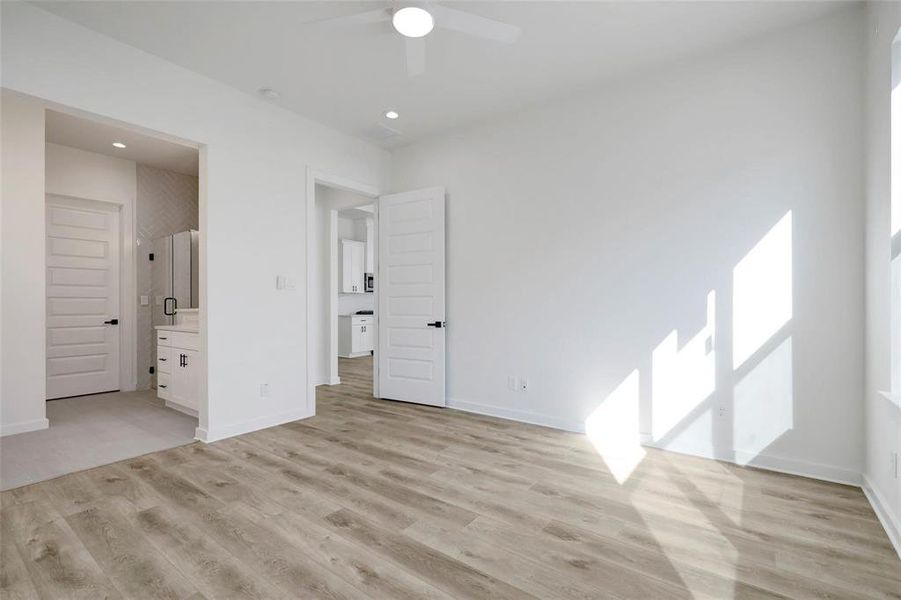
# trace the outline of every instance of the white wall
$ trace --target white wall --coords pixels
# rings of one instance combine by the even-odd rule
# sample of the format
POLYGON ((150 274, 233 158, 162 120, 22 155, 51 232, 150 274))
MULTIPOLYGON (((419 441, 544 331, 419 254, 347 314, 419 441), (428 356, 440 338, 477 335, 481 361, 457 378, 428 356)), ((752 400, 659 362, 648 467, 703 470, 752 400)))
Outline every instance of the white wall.
POLYGON ((866 420, 865 434, 866 448, 865 489, 901 554, 901 485, 895 476, 892 453, 901 452, 901 412, 879 393, 891 389, 891 305, 891 152, 891 144, 892 42, 901 26, 901 4, 877 2, 869 4, 865 30, 867 39, 866 174, 866 382, 865 390, 866 420))
POLYGON ((44 109, 26 99, 4 92, 2 98, 0 148, 2 152, 0 159, 0 191, 2 198, 0 241, 2 261, 0 304, 2 308, 2 379, 0 383, 0 434, 5 435, 45 428, 48 424, 45 414, 45 305, 44 284, 45 240, 42 234, 44 219, 44 109), (40 224, 37 231, 26 224, 40 224))
POLYGON ((636 427, 645 441, 673 449, 847 481, 858 481, 863 459, 863 389, 862 10, 855 9, 700 58, 612 82, 596 92, 527 111, 397 150, 393 161, 392 188, 397 191, 436 185, 448 187, 447 244, 448 397, 452 406, 579 430, 591 414, 602 415, 624 397, 641 411, 636 427), (764 345, 746 362, 733 370, 732 349, 759 335, 764 345), (509 375, 528 378, 527 392, 508 390, 509 375), (791 211, 791 227, 768 234, 791 211), (778 289, 783 275, 792 289, 778 289))
MULTIPOLYGON (((279 273, 305 281, 305 245, 306 167, 385 188, 390 157, 385 151, 284 110, 21 2, 2 3, 2 87, 202 144, 201 163, 207 177, 201 183, 201 242, 206 264, 201 266, 201 319, 206 321, 204 345, 208 362, 208 403, 202 403, 199 436, 212 440, 312 414, 313 400, 307 397, 305 287, 277 292, 274 281, 279 273), (260 383, 270 383, 271 397, 260 399, 260 383)), ((24 383, 25 373, 39 373, 43 385, 43 350, 20 357, 23 378, 4 383, 4 405, 8 393, 23 405, 44 401, 36 385, 24 383)), ((42 238, 43 210, 32 206, 36 193, 3 198, 22 210, 24 219, 15 224, 34 239, 42 238)), ((27 331, 11 330, 8 325, 31 313, 4 304, 3 359, 10 348, 33 343, 34 326, 27 331)), ((43 245, 32 243, 7 262, 7 242, 4 236, 4 267, 30 271, 43 264, 43 245)), ((43 283, 30 276, 13 293, 43 298, 43 283)), ((36 123, 28 132, 33 144, 44 137, 36 123)), ((2 366, 6 377, 10 365, 2 366)))
POLYGON ((315 188, 315 254, 310 262, 311 268, 310 276, 314 284, 315 293, 311 299, 311 347, 313 351, 312 371, 311 378, 314 385, 333 383, 332 370, 337 378, 337 366, 332 364, 330 336, 332 335, 331 326, 332 297, 330 278, 332 255, 332 239, 331 226, 332 211, 329 201, 329 189, 317 184, 315 188))
POLYGON ((51 143, 46 143, 45 181, 47 194, 55 194, 107 202, 127 207, 134 211, 136 192, 136 165, 134 161, 118 158, 51 143))

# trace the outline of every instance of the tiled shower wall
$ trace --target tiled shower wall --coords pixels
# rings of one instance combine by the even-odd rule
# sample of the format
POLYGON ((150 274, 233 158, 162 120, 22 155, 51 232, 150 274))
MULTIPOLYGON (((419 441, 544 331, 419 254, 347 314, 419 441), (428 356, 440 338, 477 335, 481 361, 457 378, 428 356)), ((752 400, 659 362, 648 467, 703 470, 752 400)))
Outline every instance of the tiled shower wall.
POLYGON ((149 257, 152 239, 191 229, 198 229, 198 177, 154 168, 137 164, 136 210, 137 266, 137 386, 139 390, 152 388, 154 379, 148 368, 155 365, 155 337, 152 325, 152 305, 140 306, 140 296, 148 296, 151 303, 154 299, 151 290, 151 264, 149 257))

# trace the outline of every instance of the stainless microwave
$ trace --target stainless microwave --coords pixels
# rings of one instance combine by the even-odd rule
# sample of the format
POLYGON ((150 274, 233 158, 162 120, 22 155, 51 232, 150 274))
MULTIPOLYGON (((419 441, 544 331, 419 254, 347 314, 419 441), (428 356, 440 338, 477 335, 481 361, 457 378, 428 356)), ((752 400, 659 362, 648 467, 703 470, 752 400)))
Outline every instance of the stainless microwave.
POLYGON ((374 273, 364 273, 364 292, 374 292, 374 273))

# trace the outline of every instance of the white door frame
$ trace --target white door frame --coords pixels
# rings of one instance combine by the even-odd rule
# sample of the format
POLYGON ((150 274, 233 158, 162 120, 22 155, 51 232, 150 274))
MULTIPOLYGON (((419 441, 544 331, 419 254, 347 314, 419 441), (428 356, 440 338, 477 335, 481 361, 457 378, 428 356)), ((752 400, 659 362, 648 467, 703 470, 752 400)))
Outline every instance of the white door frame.
MULTIPOLYGON (((136 372, 137 352, 136 329, 137 307, 130 300, 135 298, 136 290, 136 256, 134 250, 136 219, 134 207, 125 202, 116 202, 59 194, 45 193, 45 206, 52 198, 67 204, 97 207, 119 215, 119 326, 119 391, 134 391, 136 387, 136 372)), ((47 233, 45 229, 44 234, 46 241, 47 233)))
MULTIPOLYGON (((382 194, 377 187, 347 178, 318 171, 308 166, 306 176, 306 297, 306 355, 307 396, 306 403, 309 414, 314 415, 316 408, 315 383, 312 376, 313 355, 318 349, 314 347, 315 341, 311 334, 312 313, 311 300, 315 291, 315 285, 311 276, 311 258, 315 251, 316 227, 315 211, 316 207, 316 194, 315 189, 317 184, 350 192, 372 199, 376 207, 374 218, 376 229, 378 225, 378 207, 377 198, 382 194)), ((329 332, 327 337, 330 357, 329 376, 331 380, 337 380, 337 246, 333 244, 329 273, 330 299, 328 310, 329 332)), ((378 397, 378 355, 376 351, 373 366, 373 395, 378 397)), ((330 211, 330 237, 337 239, 337 211, 330 211)), ((377 319, 378 311, 378 300, 375 292, 375 313, 377 319)), ((378 287, 378 276, 374 284, 378 287)), ((377 262, 374 267, 378 272, 377 262)))

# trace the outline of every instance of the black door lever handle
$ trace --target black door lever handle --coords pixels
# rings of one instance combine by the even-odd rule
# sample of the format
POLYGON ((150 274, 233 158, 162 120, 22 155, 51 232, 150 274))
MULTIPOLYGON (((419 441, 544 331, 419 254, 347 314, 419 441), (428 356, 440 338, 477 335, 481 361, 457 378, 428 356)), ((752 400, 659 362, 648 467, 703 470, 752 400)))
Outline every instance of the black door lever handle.
POLYGON ((104 324, 114 325, 118 325, 119 321, 115 318, 110 320, 104 321, 104 324))
POLYGON ((436 322, 427 323, 428 328, 429 327, 440 328, 445 327, 445 322, 443 321, 434 321, 436 322))

